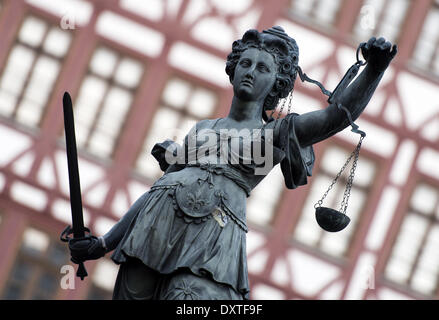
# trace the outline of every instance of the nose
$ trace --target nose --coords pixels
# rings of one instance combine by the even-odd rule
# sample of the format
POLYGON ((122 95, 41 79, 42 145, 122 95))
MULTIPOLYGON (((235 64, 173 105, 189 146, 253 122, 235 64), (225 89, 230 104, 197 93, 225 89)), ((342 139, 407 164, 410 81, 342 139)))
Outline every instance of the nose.
POLYGON ((246 73, 245 74, 245 78, 253 80, 254 78, 254 74, 255 68, 256 67, 252 66, 248 68, 246 73))

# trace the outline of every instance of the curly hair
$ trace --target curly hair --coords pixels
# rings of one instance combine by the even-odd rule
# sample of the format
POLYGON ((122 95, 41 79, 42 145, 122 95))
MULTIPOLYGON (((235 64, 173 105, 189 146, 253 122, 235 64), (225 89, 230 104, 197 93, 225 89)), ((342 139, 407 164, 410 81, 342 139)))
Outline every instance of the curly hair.
POLYGON ((264 101, 264 106, 262 115, 264 120, 267 121, 266 111, 275 109, 280 99, 287 97, 289 93, 293 90, 297 74, 299 50, 295 40, 288 36, 281 27, 274 27, 261 33, 253 29, 246 32, 241 39, 233 42, 232 51, 228 56, 225 70, 231 83, 233 80, 236 66, 243 52, 250 48, 255 48, 266 51, 272 55, 278 67, 278 71, 274 85, 264 101))

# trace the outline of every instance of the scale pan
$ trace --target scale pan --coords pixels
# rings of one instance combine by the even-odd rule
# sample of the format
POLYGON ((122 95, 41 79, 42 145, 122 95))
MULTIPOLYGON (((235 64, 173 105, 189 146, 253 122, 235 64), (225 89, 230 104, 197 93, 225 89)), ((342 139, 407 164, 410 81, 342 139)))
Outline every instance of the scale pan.
POLYGON ((318 207, 316 210, 316 220, 320 227, 329 232, 337 232, 343 230, 350 222, 350 218, 346 215, 340 212, 330 208, 322 207, 318 207))

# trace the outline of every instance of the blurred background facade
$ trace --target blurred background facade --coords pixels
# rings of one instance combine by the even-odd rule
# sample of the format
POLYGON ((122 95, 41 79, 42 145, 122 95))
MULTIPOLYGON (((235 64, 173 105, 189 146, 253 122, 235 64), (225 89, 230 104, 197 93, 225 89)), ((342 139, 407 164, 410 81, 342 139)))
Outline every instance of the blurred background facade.
MULTIPOLYGON (((324 233, 315 222, 313 205, 318 201, 356 144, 358 137, 348 129, 315 147, 317 162, 308 185, 293 191, 286 189, 278 167, 255 190, 248 201, 248 254, 252 299, 439 299, 439 0, 143 0, 107 0, 103 1, 69 0, 0 0, 0 299, 110 299, 118 267, 107 258, 85 263, 90 277, 75 282, 75 291, 60 288, 61 267, 69 263, 67 247, 57 239, 65 226, 71 223, 61 101, 64 91, 69 91, 73 97, 85 220, 95 235, 103 235, 162 173, 149 152, 155 143, 170 138, 180 142, 191 126, 201 119, 227 116, 233 94, 224 70, 226 57, 234 41, 250 28, 261 30, 279 24, 297 41, 300 49, 299 64, 306 73, 332 90, 355 59, 355 47, 373 35, 383 36, 399 46, 399 52, 358 124, 368 134, 364 142, 347 214, 353 219, 348 228, 337 234, 324 233)), ((301 113, 326 107, 324 96, 314 86, 296 82, 292 111, 301 113)), ((344 180, 333 189, 324 205, 337 208, 344 190, 344 180)))

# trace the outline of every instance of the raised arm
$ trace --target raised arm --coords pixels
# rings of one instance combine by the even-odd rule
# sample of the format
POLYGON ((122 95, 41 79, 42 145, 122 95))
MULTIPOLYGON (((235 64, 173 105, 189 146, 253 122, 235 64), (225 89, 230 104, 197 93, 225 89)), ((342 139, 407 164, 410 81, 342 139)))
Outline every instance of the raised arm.
MULTIPOLYGON (((377 39, 373 37, 362 47, 362 54, 368 63, 365 68, 357 78, 345 90, 341 97, 339 102, 351 112, 353 122, 358 118, 367 105, 376 89, 385 71, 397 52, 397 47, 388 42, 383 38, 377 39)), ((311 145, 321 141, 339 132, 350 125, 346 113, 338 108, 336 104, 331 104, 325 109, 302 114, 295 119, 295 128, 297 137, 303 147, 311 145)))

